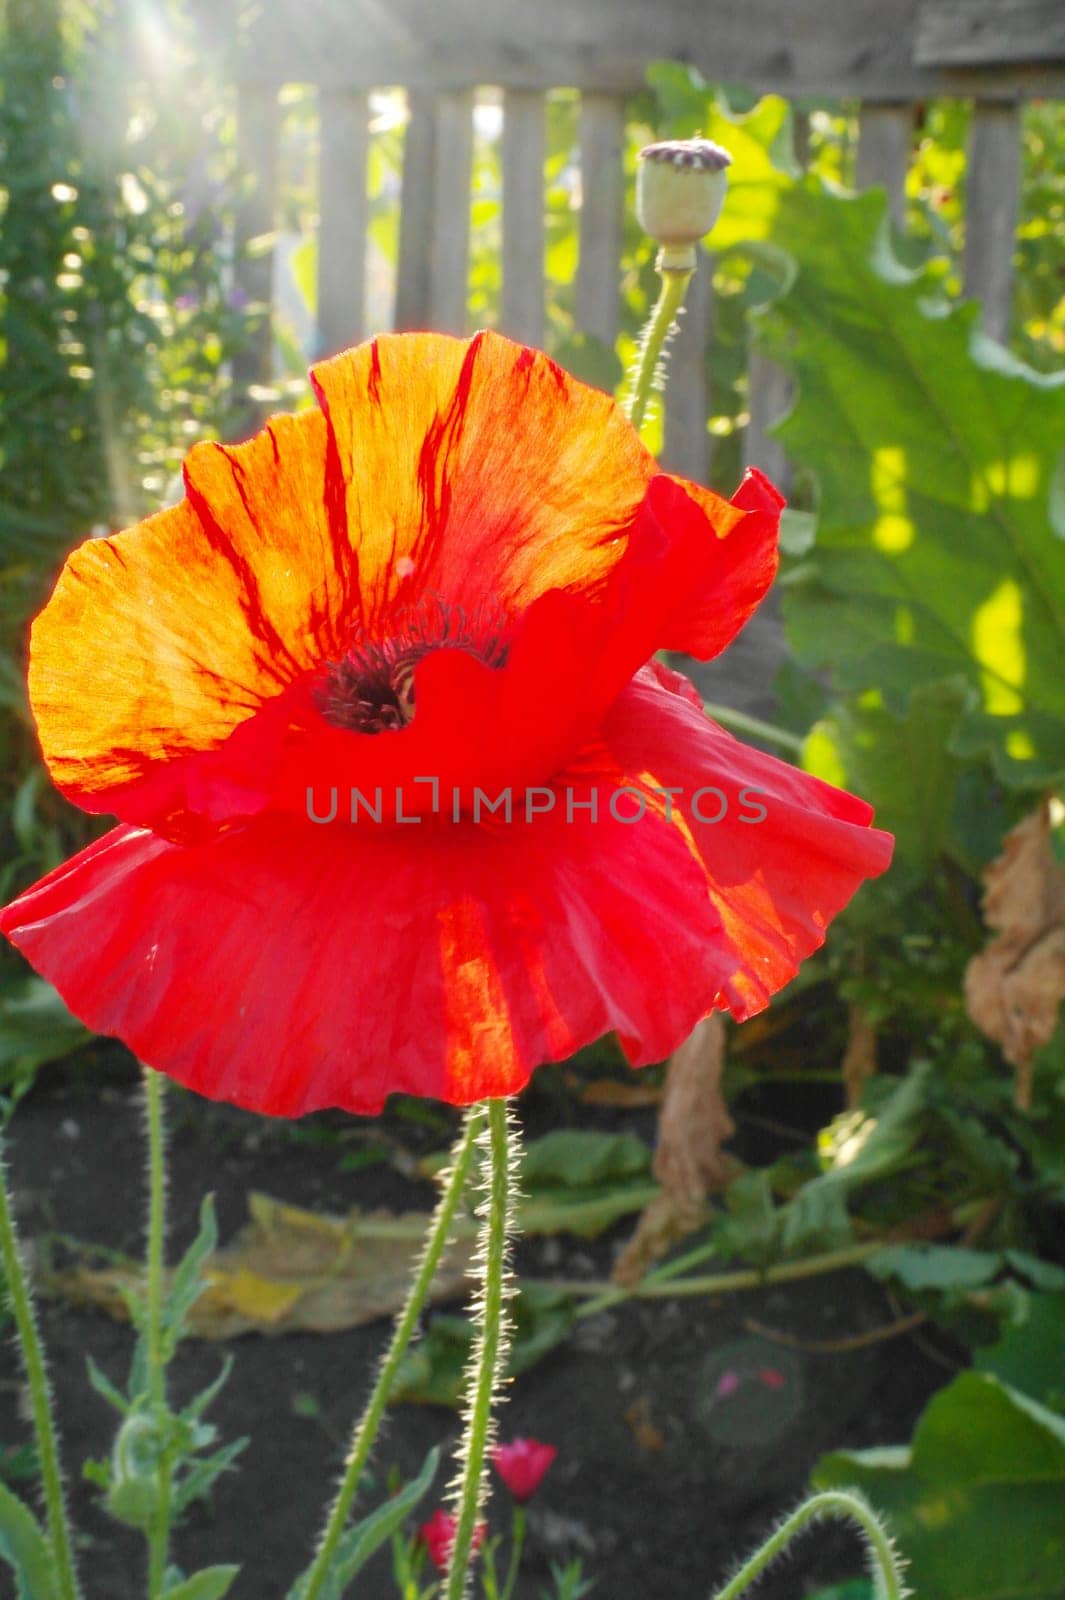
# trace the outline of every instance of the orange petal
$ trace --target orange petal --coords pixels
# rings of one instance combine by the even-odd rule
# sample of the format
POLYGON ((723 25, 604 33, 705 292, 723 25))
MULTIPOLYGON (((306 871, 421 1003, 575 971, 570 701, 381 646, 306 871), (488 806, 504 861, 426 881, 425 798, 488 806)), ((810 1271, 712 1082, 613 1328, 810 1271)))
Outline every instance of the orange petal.
POLYGON ((327 432, 321 413, 308 412, 276 418, 251 442, 231 449, 209 443, 193 448, 185 468, 189 499, 113 538, 88 540, 72 554, 32 632, 28 687, 45 758, 57 786, 88 810, 119 810, 118 795, 160 763, 217 747, 235 728, 335 647, 337 633, 355 602, 350 590, 350 561, 328 518, 325 493, 327 432))
POLYGON ((432 333, 385 336, 321 364, 311 373, 334 438, 368 629, 380 625, 392 605, 430 592, 470 610, 485 598, 508 611, 520 611, 548 589, 594 590, 605 579, 625 547, 623 539, 657 467, 610 396, 573 380, 545 355, 486 332, 467 342, 432 333))

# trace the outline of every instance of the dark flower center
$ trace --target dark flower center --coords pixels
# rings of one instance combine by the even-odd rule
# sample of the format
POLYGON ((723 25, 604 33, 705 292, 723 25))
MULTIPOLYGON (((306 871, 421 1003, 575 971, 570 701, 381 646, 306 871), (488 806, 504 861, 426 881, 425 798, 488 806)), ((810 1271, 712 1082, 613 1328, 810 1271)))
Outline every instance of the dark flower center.
POLYGON ((495 669, 504 665, 508 654, 507 623, 503 613, 481 604, 472 614, 433 595, 397 615, 387 639, 372 639, 360 625, 343 657, 326 662, 314 696, 321 714, 333 725, 366 734, 401 729, 412 721, 415 710, 414 668, 431 651, 447 648, 462 650, 495 669))

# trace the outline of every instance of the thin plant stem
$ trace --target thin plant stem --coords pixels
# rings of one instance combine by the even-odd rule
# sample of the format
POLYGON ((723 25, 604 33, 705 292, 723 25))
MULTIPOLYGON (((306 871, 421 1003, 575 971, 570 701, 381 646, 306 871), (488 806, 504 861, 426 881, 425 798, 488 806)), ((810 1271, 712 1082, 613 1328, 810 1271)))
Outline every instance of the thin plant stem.
POLYGON ((743 1269, 712 1275, 676 1278, 650 1275, 629 1289, 595 1280, 550 1284, 571 1294, 594 1296, 576 1310, 577 1318, 588 1317, 630 1298, 649 1299, 709 1295, 743 1291, 778 1282, 795 1281, 862 1264, 885 1247, 885 1240, 879 1239, 795 1261, 783 1262, 764 1269, 743 1269))
POLYGON ((659 262, 661 285, 658 300, 640 338, 636 370, 625 409, 629 420, 638 433, 641 429, 655 382, 660 360, 670 331, 682 307, 693 274, 691 270, 663 269, 659 262))
POLYGON ((354 1431, 344 1473, 300 1600, 316 1600, 321 1593, 351 1509, 359 1483, 386 1408, 399 1365, 415 1331, 442 1256, 452 1235, 457 1209, 468 1182, 477 1143, 487 1117, 483 1103, 469 1107, 427 1235, 422 1257, 367 1405, 354 1431))
POLYGON ((52 1558, 54 1566, 58 1600, 79 1600, 80 1591, 75 1573, 48 1379, 28 1285, 18 1247, 16 1230, 7 1190, 6 1175, 0 1150, 0 1249, 9 1297, 28 1381, 52 1558))
POLYGON ((508 1570, 500 1600, 511 1600, 520 1567, 527 1526, 527 1513, 524 1505, 515 1505, 513 1514, 511 1555, 508 1570))
POLYGON ((492 1428, 492 1408, 508 1354, 510 1329, 505 1304, 509 1292, 508 1241, 513 1209, 513 1182, 508 1105, 504 1099, 488 1101, 488 1143, 487 1205, 482 1208, 484 1224, 481 1240, 482 1290, 475 1312, 477 1338, 470 1365, 470 1381, 463 1432, 463 1464, 458 1489, 457 1517, 444 1591, 445 1600, 462 1600, 468 1591, 470 1555, 475 1529, 485 1496, 485 1469, 492 1428))
POLYGON ((804 738, 780 727, 732 708, 704 700, 703 709, 706 714, 725 728, 786 750, 795 755, 800 754, 805 742, 804 738))
POLYGON ((825 1517, 832 1517, 850 1521, 858 1526, 867 1549, 878 1600, 901 1600, 906 1592, 902 1577, 902 1564, 882 1523, 863 1496, 853 1490, 831 1490, 815 1494, 786 1519, 772 1536, 746 1561, 730 1581, 714 1596, 714 1600, 737 1600, 812 1521, 825 1517))
MULTIPOLYGON (((783 1261, 763 1269, 741 1269, 712 1275, 680 1277, 681 1272, 716 1253, 716 1245, 710 1239, 681 1256, 659 1266, 630 1288, 600 1280, 533 1280, 542 1286, 577 1297, 590 1297, 575 1313, 578 1318, 589 1317, 631 1298, 651 1299, 741 1292, 773 1283, 795 1281, 861 1265, 887 1246, 888 1240, 882 1237, 794 1261, 783 1261)), ((985 1199, 966 1202, 954 1208, 950 1217, 951 1227, 964 1228, 978 1217, 987 1203, 985 1199)))
MULTIPOLYGON (((163 1103, 165 1080, 162 1074, 144 1065, 142 1069, 145 1089, 148 1144, 149 1210, 147 1245, 147 1331, 149 1398, 157 1425, 162 1426, 166 1408, 165 1364, 162 1346, 162 1327, 166 1193, 165 1142, 163 1103)), ((167 1448, 159 1459, 156 1503, 148 1532, 149 1552, 149 1600, 157 1600, 163 1589, 169 1547, 171 1464, 167 1448)))

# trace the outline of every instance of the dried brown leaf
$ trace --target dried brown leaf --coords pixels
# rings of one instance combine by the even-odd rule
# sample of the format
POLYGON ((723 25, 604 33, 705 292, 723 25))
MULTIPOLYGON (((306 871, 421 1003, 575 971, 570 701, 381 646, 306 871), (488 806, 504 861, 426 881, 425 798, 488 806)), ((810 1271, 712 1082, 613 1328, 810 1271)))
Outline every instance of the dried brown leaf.
POLYGON ((1053 1037, 1065 989, 1065 871, 1054 858, 1050 838, 1050 806, 1046 803, 1006 835, 1004 853, 985 870, 983 911, 986 923, 998 935, 969 963, 964 984, 967 1012, 979 1028, 998 1043, 1017 1071, 1014 1101, 1023 1110, 1030 1105, 1033 1055, 1053 1037))
MULTIPOLYGON (((405 1300, 412 1271, 421 1252, 427 1219, 422 1213, 352 1212, 345 1217, 316 1214, 257 1193, 249 1196, 250 1220, 233 1243, 209 1257, 203 1270, 208 1286, 189 1314, 189 1332, 201 1338, 222 1339, 249 1332, 338 1331, 394 1314, 405 1300)), ((129 1318, 121 1290, 141 1287, 140 1270, 111 1267, 101 1270, 78 1263, 66 1271, 50 1273, 43 1287, 78 1304, 94 1306, 123 1321, 129 1318)), ((444 1257, 433 1285, 433 1302, 454 1298, 470 1286, 474 1240, 466 1235, 455 1242, 444 1257)))
POLYGON ((613 1281, 627 1288, 639 1281, 650 1264, 677 1242, 699 1227, 707 1215, 707 1195, 725 1186, 734 1174, 735 1163, 721 1148, 735 1130, 720 1088, 724 1067, 725 1030, 722 1017, 717 1013, 703 1020, 670 1059, 659 1117, 658 1142, 652 1170, 664 1189, 641 1214, 635 1233, 613 1268, 613 1281))

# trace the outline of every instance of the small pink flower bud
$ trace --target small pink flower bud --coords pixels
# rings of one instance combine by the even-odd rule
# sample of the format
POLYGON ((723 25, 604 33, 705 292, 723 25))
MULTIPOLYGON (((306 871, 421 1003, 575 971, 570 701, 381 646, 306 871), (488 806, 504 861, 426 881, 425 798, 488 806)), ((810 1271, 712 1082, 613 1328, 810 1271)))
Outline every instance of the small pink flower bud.
MULTIPOLYGON (((427 1549, 434 1565, 441 1571, 447 1571, 457 1527, 456 1517, 439 1507, 430 1519, 419 1527, 418 1537, 427 1549)), ((483 1543, 487 1533, 487 1522, 478 1522, 474 1527, 471 1544, 471 1553, 475 1555, 483 1543)))
POLYGON ((492 1459, 498 1473, 518 1504, 525 1504, 535 1493, 548 1469, 557 1456, 557 1447, 529 1438, 518 1438, 509 1443, 497 1445, 492 1452, 492 1459))
POLYGON ((694 244, 712 229, 722 211, 727 185, 726 170, 732 159, 727 150, 707 139, 661 141, 647 146, 639 152, 636 198, 637 216, 645 231, 663 247, 663 267, 689 271, 694 264, 694 244))

